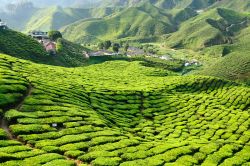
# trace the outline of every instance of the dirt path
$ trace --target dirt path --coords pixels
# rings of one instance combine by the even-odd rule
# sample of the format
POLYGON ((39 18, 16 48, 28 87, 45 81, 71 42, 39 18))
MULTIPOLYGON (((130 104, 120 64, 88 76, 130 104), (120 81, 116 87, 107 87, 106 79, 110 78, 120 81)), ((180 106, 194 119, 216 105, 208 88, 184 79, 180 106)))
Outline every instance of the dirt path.
POLYGON ((8 126, 8 122, 5 118, 1 118, 0 122, 0 126, 6 133, 8 138, 12 140, 16 140, 13 135, 10 131, 9 127, 8 126))
MULTIPOLYGON (((26 98, 32 94, 33 87, 30 83, 25 94, 24 95, 18 102, 12 105, 7 107, 4 109, 4 113, 9 110, 12 109, 20 110, 26 98)), ((13 140, 17 140, 16 138, 11 132, 9 128, 9 124, 7 119, 3 116, 2 116, 0 120, 0 127, 6 132, 9 139, 13 140)))
POLYGON ((14 109, 18 110, 18 112, 21 108, 26 98, 30 96, 31 95, 33 90, 33 86, 31 84, 30 82, 27 90, 26 93, 21 99, 14 107, 14 109))

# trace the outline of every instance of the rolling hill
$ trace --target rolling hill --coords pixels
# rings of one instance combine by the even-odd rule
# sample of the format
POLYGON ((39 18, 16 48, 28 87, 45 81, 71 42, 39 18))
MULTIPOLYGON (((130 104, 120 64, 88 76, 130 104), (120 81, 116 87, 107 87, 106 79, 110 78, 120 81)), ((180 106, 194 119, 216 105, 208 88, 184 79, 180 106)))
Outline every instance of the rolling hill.
POLYGON ((6 12, 0 12, 2 19, 7 22, 9 26, 13 29, 26 32, 34 30, 41 30, 46 31, 53 30, 57 30, 67 25, 82 19, 95 18, 101 18, 121 10, 121 8, 113 8, 109 7, 97 8, 65 8, 58 6, 53 6, 42 8, 33 7, 32 3, 21 3, 23 4, 16 5, 16 9, 12 11, 6 12))
POLYGON ((112 13, 121 10, 118 8, 94 8, 88 9, 68 8, 64 8, 56 6, 53 7, 45 8, 39 10, 34 14, 33 15, 26 24, 25 31, 40 29, 44 31, 55 30, 57 30, 67 25, 75 22, 79 20, 90 18, 99 18, 112 14, 112 13))
POLYGON ((131 7, 124 10, 112 16, 101 19, 92 19, 79 21, 63 28, 62 30, 65 37, 66 38, 71 41, 81 43, 92 42, 96 42, 102 40, 129 38, 128 37, 138 38, 147 36, 148 37, 153 37, 168 33, 173 32, 177 29, 177 22, 181 22, 183 19, 187 19, 196 15, 196 14, 193 10, 189 9, 182 10, 175 13, 175 17, 163 9, 158 8, 149 3, 144 3, 137 7, 131 7))
POLYGON ((227 8, 238 11, 239 12, 249 12, 250 10, 250 1, 248 0, 240 1, 242 0, 236 0, 232 1, 228 0, 222 0, 212 5, 211 8, 213 8, 222 7, 227 8))
POLYGON ((0 52, 3 53, 7 54, 20 58, 31 60, 36 60, 41 61, 39 60, 44 59, 49 56, 48 55, 43 47, 35 40, 19 32, 14 31, 9 29, 8 30, 4 30, 0 29, 0 52))
POLYGON ((0 166, 13 166, 17 164, 21 166, 59 165, 68 166, 84 166, 88 165, 99 166, 132 166, 145 165, 152 166, 175 165, 245 165, 249 164, 250 155, 249 150, 249 103, 250 91, 249 87, 213 77, 191 76, 155 76, 151 74, 163 71, 159 69, 141 66, 139 62, 133 62, 115 61, 86 67, 68 68, 37 64, 0 54, 0 83, 0 106, 1 112, 0 145, 0 166))
POLYGON ((83 53, 84 51, 88 51, 89 50, 77 44, 72 43, 64 39, 60 39, 57 43, 57 45, 58 51, 57 56, 51 56, 47 53, 42 45, 35 40, 24 34, 11 30, 12 29, 4 30, 0 29, 0 52, 3 53, 8 54, 15 57, 23 59, 30 60, 37 63, 41 63, 53 65, 65 66, 70 67, 81 66, 86 65, 86 60, 84 57, 83 53))
MULTIPOLYGON (((90 9, 79 9, 55 7, 39 9, 32 14, 32 19, 24 19, 29 22, 26 30, 40 28, 46 30, 53 28, 61 28, 66 39, 62 38, 57 40, 57 55, 53 56, 47 54, 43 47, 35 40, 19 32, 9 29, 0 29, 0 166, 199 166, 250 166, 250 62, 250 15, 248 9, 250 0, 220 0, 150 0, 146 1, 134 0, 104 0, 102 8, 90 9), (110 40, 114 41, 129 40, 130 49, 152 50, 160 54, 145 54, 145 56, 111 56, 93 57, 96 64, 88 65, 83 53, 90 50, 75 43, 87 43, 90 48, 96 48, 94 44, 102 40, 110 40), (148 38, 152 42, 155 37, 160 41, 143 44, 148 38)), ((50 1, 46 0, 42 2, 45 6, 50 1)), ((69 1, 64 1, 63 5, 68 5, 69 1)), ((50 3, 59 2, 54 0, 50 3)))
POLYGON ((105 6, 118 6, 129 7, 137 5, 140 5, 140 3, 148 2, 160 8, 169 9, 181 9, 189 7, 193 9, 200 9, 208 7, 214 4, 218 0, 104 0, 102 4, 100 5, 105 6))
POLYGON ((239 13, 233 10, 228 9, 224 8, 215 8, 217 9, 212 9, 205 12, 183 23, 178 31, 174 33, 167 39, 166 43, 171 47, 175 47, 179 48, 182 47, 194 49, 198 49, 215 45, 225 44, 232 43, 235 36, 239 31, 247 27, 248 25, 249 16, 243 13, 239 13))

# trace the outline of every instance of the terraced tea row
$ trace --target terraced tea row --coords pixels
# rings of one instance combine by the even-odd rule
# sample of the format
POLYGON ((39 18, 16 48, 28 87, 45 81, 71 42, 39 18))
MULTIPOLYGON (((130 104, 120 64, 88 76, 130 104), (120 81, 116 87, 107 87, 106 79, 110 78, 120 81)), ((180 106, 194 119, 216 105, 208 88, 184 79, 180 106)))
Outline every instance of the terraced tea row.
POLYGON ((187 77, 170 76, 166 77, 154 76, 150 73, 159 72, 164 72, 163 70, 141 66, 139 62, 130 62, 116 61, 74 69, 41 65, 15 59, 5 55, 0 55, 1 66, 0 70, 1 86, 0 95, 4 100, 0 102, 3 116, 8 121, 9 125, 1 127, 7 129, 0 132, 0 137, 5 139, 0 141, 0 154, 1 161, 0 166, 7 166, 16 164, 23 165, 82 165, 86 164, 97 165, 112 165, 132 166, 147 165, 151 166, 170 165, 248 165, 250 161, 250 135, 249 128, 250 122, 249 117, 250 91, 248 87, 231 82, 210 77, 185 76, 187 77), (7 139, 6 132, 10 132, 13 140, 7 139))

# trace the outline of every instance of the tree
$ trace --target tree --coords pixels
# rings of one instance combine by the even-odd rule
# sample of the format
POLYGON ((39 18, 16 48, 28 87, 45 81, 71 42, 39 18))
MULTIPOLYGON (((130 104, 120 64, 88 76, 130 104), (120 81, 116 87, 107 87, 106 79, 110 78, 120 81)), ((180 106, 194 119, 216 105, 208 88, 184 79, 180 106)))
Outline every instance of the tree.
POLYGON ((231 53, 231 51, 229 47, 224 47, 222 52, 222 56, 226 56, 227 54, 231 53))
POLYGON ((109 40, 107 41, 106 41, 102 44, 104 44, 104 47, 106 50, 110 48, 112 44, 110 40, 109 40))
POLYGON ((101 42, 99 44, 98 42, 98 47, 100 50, 104 49, 104 44, 105 43, 101 42))
POLYGON ((124 51, 127 53, 129 46, 129 44, 127 42, 124 47, 124 51))
POLYGON ((119 52, 120 45, 118 43, 114 43, 113 46, 113 51, 117 53, 119 52))
POLYGON ((61 32, 57 31, 56 31, 52 30, 54 31, 50 31, 48 32, 48 36, 51 40, 55 41, 60 38, 62 38, 62 36, 61 32))
POLYGON ((121 40, 119 43, 120 47, 123 47, 123 42, 121 40))

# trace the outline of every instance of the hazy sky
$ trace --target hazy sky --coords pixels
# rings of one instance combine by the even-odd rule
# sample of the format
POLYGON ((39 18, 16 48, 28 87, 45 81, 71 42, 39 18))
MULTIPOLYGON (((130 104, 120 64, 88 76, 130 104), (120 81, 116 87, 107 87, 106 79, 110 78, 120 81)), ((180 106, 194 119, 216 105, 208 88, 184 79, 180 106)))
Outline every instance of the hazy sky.
POLYGON ((0 0, 0 7, 3 9, 8 3, 12 3, 29 2, 33 2, 33 4, 37 7, 43 7, 55 5, 66 7, 64 6, 75 6, 80 4, 84 6, 85 5, 92 5, 101 0, 0 0))

